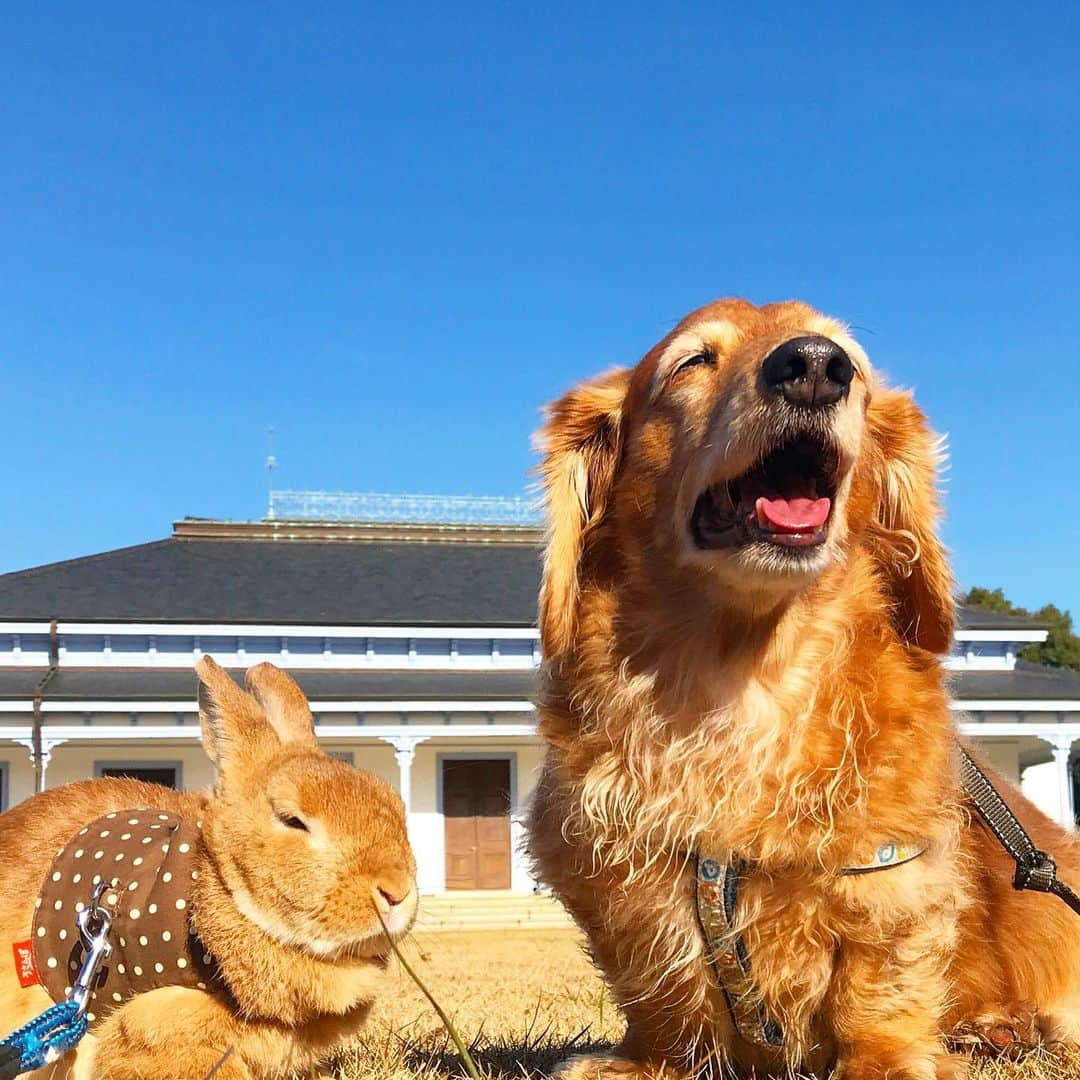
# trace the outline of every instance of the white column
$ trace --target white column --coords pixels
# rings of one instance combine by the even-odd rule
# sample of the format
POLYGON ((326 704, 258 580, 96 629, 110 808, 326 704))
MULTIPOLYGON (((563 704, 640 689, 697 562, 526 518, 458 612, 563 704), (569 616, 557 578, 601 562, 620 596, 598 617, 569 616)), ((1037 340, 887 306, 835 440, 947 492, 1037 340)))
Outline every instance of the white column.
POLYGON ((415 754, 415 746, 424 741, 426 737, 410 734, 388 736, 388 740, 395 748, 395 758, 399 771, 399 793, 405 805, 406 820, 410 825, 410 836, 411 834, 412 796, 411 772, 415 754))
MULTIPOLYGON (((47 770, 53 748, 65 741, 64 739, 51 738, 43 734, 41 741, 40 763, 41 767, 41 790, 45 790, 47 786, 47 770)), ((36 767, 38 760, 35 756, 32 736, 26 737, 17 737, 13 740, 25 746, 30 751, 31 764, 36 767)))
POLYGON ((434 821, 435 816, 429 808, 429 792, 421 791, 418 795, 418 808, 414 807, 412 773, 416 748, 426 737, 411 734, 406 727, 401 734, 379 736, 394 747, 399 773, 399 792, 405 805, 407 833, 417 861, 417 887, 422 894, 441 891, 444 885, 444 859, 442 853, 442 836, 434 821))
POLYGON ((1072 736, 1054 737, 1051 742, 1056 768, 1058 784, 1060 813, 1059 820, 1064 826, 1070 829, 1075 828, 1075 812, 1071 764, 1072 736))
POLYGON ((399 770, 399 793, 405 805, 407 817, 411 809, 411 769, 415 754, 415 746, 399 746, 395 739, 395 757, 399 770))
POLYGON ((53 746, 49 741, 42 740, 40 757, 41 779, 41 789, 44 791, 47 787, 47 770, 50 759, 53 746))

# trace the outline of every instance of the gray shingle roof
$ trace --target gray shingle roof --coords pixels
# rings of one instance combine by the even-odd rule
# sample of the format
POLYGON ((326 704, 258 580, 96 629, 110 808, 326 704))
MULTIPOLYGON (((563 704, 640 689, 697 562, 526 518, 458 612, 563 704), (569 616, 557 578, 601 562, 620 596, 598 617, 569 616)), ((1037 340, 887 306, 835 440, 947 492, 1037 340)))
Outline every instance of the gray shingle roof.
POLYGON ((0 700, 19 700, 32 699, 35 691, 47 672, 46 668, 6 668, 0 670, 0 700))
POLYGON ((540 552, 530 545, 468 543, 191 540, 168 539, 0 576, 0 620, 65 620, 362 625, 533 626, 540 569, 540 552))
POLYGON ((1080 701, 1080 672, 1019 662, 1013 671, 967 671, 955 673, 952 683, 952 695, 959 700, 1009 700, 1028 701, 1057 699, 1080 701))
MULTIPOLYGON (((534 674, 529 672, 380 672, 302 671, 293 673, 308 696, 317 701, 354 700, 528 700, 534 695, 534 674)), ((90 700, 194 700, 196 684, 195 673, 181 670, 61 669, 47 687, 46 699, 51 702, 90 700)), ((1007 700, 1030 701, 1053 699, 1080 700, 1080 672, 1019 663, 1014 671, 966 671, 950 673, 951 692, 957 700, 1007 700)), ((30 700, 45 671, 37 669, 0 669, 0 700, 30 700)), ((239 680, 243 673, 233 672, 239 680)))
MULTIPOLYGON (((46 620, 367 625, 534 626, 541 562, 540 549, 527 543, 433 542, 400 539, 357 542, 333 540, 192 539, 173 538, 0 575, 0 620, 46 620)), ((1033 629, 1040 625, 1023 617, 960 607, 957 622, 962 629, 1033 629)))
POLYGON ((987 629, 998 630, 1021 629, 1041 629, 1045 628, 1044 624, 1024 616, 998 613, 971 607, 961 606, 958 612, 958 622, 961 629, 987 629))

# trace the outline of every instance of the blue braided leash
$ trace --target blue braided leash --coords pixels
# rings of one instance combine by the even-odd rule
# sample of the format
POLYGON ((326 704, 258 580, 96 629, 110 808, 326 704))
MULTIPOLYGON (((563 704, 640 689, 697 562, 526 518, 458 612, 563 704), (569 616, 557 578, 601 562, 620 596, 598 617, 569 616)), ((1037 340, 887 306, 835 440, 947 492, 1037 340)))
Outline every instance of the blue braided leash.
POLYGON ((22 1073, 32 1071, 52 1062, 74 1047, 86 1033, 88 1022, 85 1015, 80 1015, 79 1004, 70 1000, 52 1006, 40 1015, 0 1041, 0 1048, 6 1048, 8 1052, 0 1055, 0 1080, 11 1080, 22 1073))
POLYGON ((22 1073, 34 1070, 52 1062, 75 1047, 86 1033, 88 1026, 86 1011, 94 981, 101 963, 111 955, 112 948, 108 940, 112 918, 110 910, 100 905, 107 884, 102 880, 95 888, 89 905, 81 909, 75 919, 85 953, 82 964, 70 990, 68 1000, 54 1005, 26 1024, 0 1041, 0 1080, 12 1080, 22 1073))

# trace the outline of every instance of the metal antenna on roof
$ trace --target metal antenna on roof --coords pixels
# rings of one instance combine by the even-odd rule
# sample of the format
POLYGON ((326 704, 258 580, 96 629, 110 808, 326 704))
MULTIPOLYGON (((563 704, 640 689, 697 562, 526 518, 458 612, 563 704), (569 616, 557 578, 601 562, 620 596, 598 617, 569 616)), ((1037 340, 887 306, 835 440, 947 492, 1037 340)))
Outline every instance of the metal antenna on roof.
POLYGON ((266 460, 268 491, 268 505, 267 518, 272 520, 275 516, 273 481, 273 472, 277 466, 277 459, 273 452, 276 429, 272 424, 267 429, 267 444, 268 452, 266 460))

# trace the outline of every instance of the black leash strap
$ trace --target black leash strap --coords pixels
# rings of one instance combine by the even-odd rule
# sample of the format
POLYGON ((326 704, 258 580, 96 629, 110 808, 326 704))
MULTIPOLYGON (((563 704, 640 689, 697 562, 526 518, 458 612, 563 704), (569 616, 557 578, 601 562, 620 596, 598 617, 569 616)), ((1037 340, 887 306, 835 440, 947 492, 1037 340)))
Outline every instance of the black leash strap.
POLYGON ((1052 856, 1037 849, 1030 837, 986 775, 961 745, 961 777, 964 790, 992 832, 1017 865, 1012 885, 1018 890, 1027 890, 1053 894, 1065 902, 1075 913, 1080 914, 1080 896, 1057 878, 1056 864, 1052 856))

